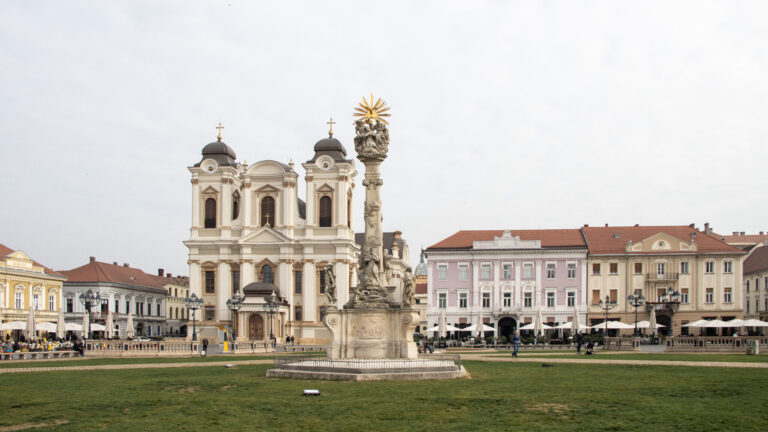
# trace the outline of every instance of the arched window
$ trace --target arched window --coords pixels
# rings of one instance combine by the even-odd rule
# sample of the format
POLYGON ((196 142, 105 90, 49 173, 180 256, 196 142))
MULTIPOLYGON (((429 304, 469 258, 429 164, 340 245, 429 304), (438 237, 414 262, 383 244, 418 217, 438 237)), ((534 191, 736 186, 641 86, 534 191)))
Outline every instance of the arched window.
POLYGON ((273 197, 268 196, 261 199, 261 226, 266 226, 275 227, 275 201, 273 197))
POLYGON ((240 198, 239 194, 236 190, 233 195, 232 214, 232 220, 236 220, 239 216, 240 198))
POLYGON ((268 265, 264 265, 261 269, 261 274, 262 282, 270 283, 274 283, 274 278, 273 274, 272 267, 268 265))
POLYGON ((332 202, 331 198, 327 196, 320 197, 319 206, 319 227, 330 227, 332 218, 332 202))
POLYGON ((49 297, 49 303, 48 307, 49 311, 54 311, 55 305, 55 296, 54 294, 50 294, 49 297))
POLYGON ((347 203, 347 224, 349 229, 351 229, 352 210, 351 197, 352 196, 348 196, 347 203))
POLYGON ((208 198, 205 202, 205 211, 204 228, 216 228, 216 200, 213 198, 208 198))
POLYGON ((40 309, 39 298, 39 294, 35 293, 34 295, 33 293, 33 306, 34 310, 38 310, 40 309))

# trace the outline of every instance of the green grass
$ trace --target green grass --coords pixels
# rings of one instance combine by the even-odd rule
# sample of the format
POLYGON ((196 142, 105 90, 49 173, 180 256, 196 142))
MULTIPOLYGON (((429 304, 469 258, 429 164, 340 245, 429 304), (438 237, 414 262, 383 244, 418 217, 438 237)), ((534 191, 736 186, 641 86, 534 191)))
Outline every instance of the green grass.
POLYGON ((124 431, 150 430, 207 431, 275 430, 406 431, 473 431, 477 430, 576 431, 592 430, 653 431, 760 431, 768 429, 768 413, 764 407, 768 394, 768 370, 646 366, 559 364, 547 369, 536 363, 464 362, 473 379, 442 381, 356 383, 266 379, 264 375, 269 365, 242 366, 232 369, 217 367, 169 369, 24 373, 0 376, 4 396, 0 398, 0 428, 26 424, 53 425, 57 419, 69 423, 26 429, 64 431, 97 430, 124 431), (320 389, 321 397, 303 397, 300 393, 307 388, 320 389))
POLYGON ((135 358, 77 358, 57 360, 34 360, 22 361, 12 360, 0 361, 0 369, 7 368, 64 367, 64 366, 108 365, 133 364, 176 363, 199 363, 242 360, 272 359, 274 355, 214 355, 216 356, 198 357, 157 357, 135 358))
MULTIPOLYGON (((725 362, 768 363, 768 355, 757 355, 735 354, 730 353, 716 354, 711 353, 703 354, 669 353, 606 353, 598 351, 595 356, 578 355, 574 352, 554 353, 549 354, 520 352, 518 356, 529 358, 571 358, 585 360, 603 359, 618 360, 684 361, 703 362, 725 362)), ((494 354, 491 356, 498 357, 509 357, 511 354, 494 354)))

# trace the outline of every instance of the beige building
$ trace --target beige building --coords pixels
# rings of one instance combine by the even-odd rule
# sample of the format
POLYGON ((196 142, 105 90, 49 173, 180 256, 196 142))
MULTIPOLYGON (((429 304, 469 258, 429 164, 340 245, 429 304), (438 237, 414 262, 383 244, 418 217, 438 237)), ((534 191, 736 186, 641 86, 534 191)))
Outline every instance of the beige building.
POLYGON ((30 305, 33 307, 37 322, 57 322, 58 313, 62 305, 62 298, 63 282, 67 279, 63 275, 35 261, 21 251, 12 249, 0 244, 0 318, 1 322, 26 321, 29 314, 30 305))
POLYGON ((752 249, 750 254, 744 262, 743 273, 744 271, 743 281, 745 297, 745 316, 748 318, 756 318, 762 320, 768 320, 768 247, 762 243, 759 246, 752 249))
POLYGON ((588 318, 591 324, 603 321, 607 312, 598 304, 607 297, 617 305, 608 311, 608 320, 618 319, 631 325, 635 319, 635 309, 629 304, 628 295, 641 291, 647 302, 638 311, 638 320, 649 320, 650 309, 655 309, 657 323, 667 326, 660 333, 677 335, 689 331, 683 324, 700 319, 718 318, 724 320, 743 317, 742 264, 746 252, 689 226, 666 226, 590 227, 585 225, 581 230, 588 245, 588 270, 587 287, 589 298, 588 318), (670 290, 679 294, 679 301, 663 296, 670 290))
POLYGON ((186 300, 189 296, 189 278, 185 276, 174 276, 170 273, 165 273, 164 269, 158 269, 158 274, 155 278, 163 287, 167 291, 166 304, 166 320, 163 329, 163 334, 168 337, 177 337, 181 336, 186 337, 187 317, 186 300))

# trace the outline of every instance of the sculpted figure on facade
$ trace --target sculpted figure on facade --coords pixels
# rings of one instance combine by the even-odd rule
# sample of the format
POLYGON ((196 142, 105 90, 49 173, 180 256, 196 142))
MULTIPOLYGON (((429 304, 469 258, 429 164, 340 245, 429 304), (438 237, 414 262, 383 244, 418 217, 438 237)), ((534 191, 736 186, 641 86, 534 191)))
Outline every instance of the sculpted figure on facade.
POLYGON ((409 306, 415 304, 415 291, 414 286, 415 280, 410 267, 407 267, 404 277, 403 283, 402 304, 409 306))
POLYGON ((325 269, 326 273, 325 288, 325 292, 329 305, 334 306, 336 302, 336 284, 335 269, 332 263, 329 263, 325 269))

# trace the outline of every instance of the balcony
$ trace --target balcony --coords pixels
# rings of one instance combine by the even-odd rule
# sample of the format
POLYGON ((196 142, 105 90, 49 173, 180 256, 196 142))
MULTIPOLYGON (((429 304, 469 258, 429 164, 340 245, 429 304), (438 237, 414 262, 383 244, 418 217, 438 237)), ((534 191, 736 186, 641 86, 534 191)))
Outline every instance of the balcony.
POLYGON ((646 273, 646 282, 673 282, 679 280, 680 273, 646 273))

